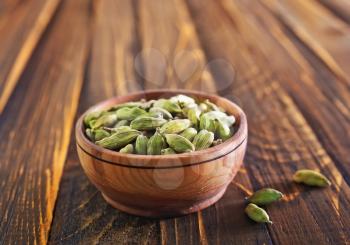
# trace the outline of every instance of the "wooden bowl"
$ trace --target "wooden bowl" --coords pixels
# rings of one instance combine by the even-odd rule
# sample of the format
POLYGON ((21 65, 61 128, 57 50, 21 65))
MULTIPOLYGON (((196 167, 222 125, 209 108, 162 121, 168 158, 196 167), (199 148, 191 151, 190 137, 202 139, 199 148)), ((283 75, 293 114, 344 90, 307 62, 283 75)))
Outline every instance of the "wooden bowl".
POLYGON ((77 149, 82 167, 90 180, 102 193, 103 197, 109 204, 118 209, 134 215, 157 217, 167 217, 183 215, 197 211, 210 206, 221 198, 243 162, 247 141, 247 123, 245 114, 237 105, 226 99, 221 97, 188 90, 151 90, 109 99, 94 106, 79 118, 76 124, 76 137, 77 149), (236 117, 235 134, 222 144, 204 150, 174 155, 147 155, 125 154, 105 149, 89 141, 84 134, 83 118, 88 112, 98 109, 103 109, 120 103, 139 100, 143 98, 147 100, 162 98, 167 98, 177 94, 183 94, 200 99, 208 99, 226 110, 226 112, 236 117))

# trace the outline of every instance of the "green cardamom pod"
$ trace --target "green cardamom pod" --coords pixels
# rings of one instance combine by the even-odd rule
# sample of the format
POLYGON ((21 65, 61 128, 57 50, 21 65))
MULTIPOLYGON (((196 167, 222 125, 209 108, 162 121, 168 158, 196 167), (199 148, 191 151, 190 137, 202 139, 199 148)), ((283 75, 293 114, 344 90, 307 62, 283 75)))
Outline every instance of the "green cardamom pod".
POLYGON ((205 115, 207 114, 203 114, 200 118, 200 124, 199 128, 202 130, 207 130, 211 132, 215 133, 216 129, 216 126, 215 119, 211 118, 207 116, 205 115))
POLYGON ((303 170, 298 170, 293 176, 293 180, 298 183, 302 183, 311 186, 323 187, 330 186, 331 184, 327 177, 326 177, 322 174, 316 171, 307 169, 301 169, 303 170))
POLYGON ((165 119, 173 119, 173 117, 171 113, 165 109, 164 109, 160 107, 152 107, 151 109, 150 107, 149 113, 154 115, 158 115, 160 114, 165 119))
POLYGON ((131 130, 131 127, 129 126, 120 126, 116 128, 103 127, 103 129, 111 133, 115 133, 125 131, 131 130))
POLYGON ((114 113, 109 113, 104 115, 103 115, 100 117, 93 123, 92 128, 94 129, 99 128, 103 126, 108 127, 113 126, 117 121, 117 115, 114 113))
POLYGON ((196 150, 200 150, 208 148, 211 146, 214 140, 214 133, 208 131, 204 129, 203 129, 194 137, 193 142, 194 145, 196 150))
POLYGON ((208 105, 204 103, 200 103, 199 105, 199 109, 202 110, 200 111, 204 113, 209 111, 209 109, 208 105))
POLYGON ((209 111, 210 110, 215 111, 222 111, 224 110, 218 107, 218 106, 211 102, 207 99, 203 102, 208 106, 209 111))
POLYGON ((100 128, 98 129, 93 130, 94 137, 94 141, 97 141, 102 140, 102 139, 107 137, 110 136, 110 133, 107 131, 103 129, 100 128))
POLYGON ((179 133, 186 129, 186 128, 190 127, 191 123, 190 120, 186 119, 174 119, 176 120, 169 121, 163 125, 162 126, 160 129, 160 133, 163 134, 174 134, 179 133))
POLYGON ((110 136, 102 139, 103 140, 96 141, 96 144, 108 149, 112 149, 113 150, 121 148, 135 140, 140 133, 142 132, 132 129, 128 130, 114 133, 110 136))
POLYGON ((165 148, 166 146, 165 140, 164 139, 162 135, 157 130, 153 136, 148 140, 147 149, 147 154, 150 155, 159 155, 161 154, 161 150, 165 148))
POLYGON ((87 128, 85 131, 86 135, 90 140, 94 142, 95 141, 94 134, 92 130, 93 129, 87 128))
POLYGON ((174 134, 165 134, 166 141, 170 147, 179 153, 187 152, 191 152, 195 150, 195 148, 193 144, 187 139, 184 137, 180 135, 174 134))
POLYGON ((148 137, 144 135, 140 135, 136 138, 135 147, 136 154, 145 155, 147 155, 147 151, 148 137))
POLYGON ((181 133, 180 134, 180 135, 186 138, 190 141, 192 141, 197 134, 197 130, 196 129, 191 127, 192 128, 188 128, 186 129, 181 133))
POLYGON ((109 111, 115 111, 121 108, 123 108, 140 107, 138 108, 142 107, 143 103, 144 102, 138 101, 139 102, 130 101, 132 102, 128 102, 116 105, 110 108, 109 111))
POLYGON ((174 96, 169 99, 172 102, 177 103, 182 106, 184 107, 192 104, 195 104, 195 100, 192 98, 188 96, 181 94, 174 96))
POLYGON ((147 116, 143 116, 138 118, 137 118, 131 122, 130 127, 134 129, 141 130, 152 130, 157 128, 161 126, 167 122, 168 121, 162 118, 156 118, 147 116))
POLYGON ((280 192, 280 191, 270 188, 264 188, 257 191, 247 199, 250 203, 253 203, 257 205, 267 205, 271 203, 279 200, 283 197, 283 193, 280 192))
POLYGON ((194 127, 198 127, 199 122, 200 118, 201 111, 198 108, 194 107, 193 108, 189 108, 186 113, 188 118, 191 122, 194 127))
POLYGON ((153 107, 159 107, 164 109, 171 113, 181 113, 182 111, 182 110, 178 103, 176 102, 171 101, 166 99, 160 99, 156 101, 155 101, 153 105, 153 107))
POLYGON ((268 223, 272 224, 268 215, 266 211, 263 209, 252 203, 249 203, 245 209, 245 212, 248 216, 250 218, 256 222, 261 223, 268 223))
POLYGON ((125 153, 132 154, 134 152, 134 148, 132 144, 129 144, 119 150, 120 153, 125 153))
POLYGON ((129 126, 129 121, 127 120, 119 120, 121 121, 117 121, 117 122, 113 127, 113 128, 117 128, 123 126, 129 126))
POLYGON ((215 118, 216 128, 216 135, 221 139, 224 141, 231 137, 232 135, 230 127, 220 121, 216 119, 215 118))
POLYGON ((89 113, 84 117, 83 121, 85 126, 90 126, 90 124, 89 124, 91 120, 95 120, 101 116, 103 112, 104 111, 97 110, 99 111, 93 111, 89 113))
POLYGON ((88 123, 90 128, 94 128, 94 124, 96 123, 96 119, 93 119, 88 122, 90 123, 88 123))
POLYGON ((116 113, 118 120, 133 120, 138 117, 142 115, 146 115, 147 113, 146 111, 140 108, 136 107, 125 107, 117 110, 116 113))
POLYGON ((165 148, 167 149, 162 149, 161 151, 161 155, 167 155, 176 154, 176 152, 171 148, 165 148))
POLYGON ((218 120, 224 124, 225 124, 229 127, 233 125, 235 122, 235 117, 233 116, 229 116, 225 113, 220 111, 210 111, 201 115, 201 118, 209 119, 213 120, 217 119, 218 120))

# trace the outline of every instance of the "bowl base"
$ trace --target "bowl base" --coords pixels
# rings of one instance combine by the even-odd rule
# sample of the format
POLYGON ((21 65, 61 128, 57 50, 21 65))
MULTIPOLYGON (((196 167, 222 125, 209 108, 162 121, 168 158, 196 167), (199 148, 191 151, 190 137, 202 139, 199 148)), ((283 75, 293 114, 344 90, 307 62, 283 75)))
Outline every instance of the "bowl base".
POLYGON ((115 208, 119 210, 133 215, 146 217, 157 218, 166 218, 186 215, 206 208, 212 205, 218 201, 224 194, 226 190, 226 187, 219 192, 215 195, 203 201, 199 202, 187 207, 175 208, 159 208, 157 207, 153 210, 142 209, 124 205, 112 199, 103 193, 102 195, 106 202, 115 208))

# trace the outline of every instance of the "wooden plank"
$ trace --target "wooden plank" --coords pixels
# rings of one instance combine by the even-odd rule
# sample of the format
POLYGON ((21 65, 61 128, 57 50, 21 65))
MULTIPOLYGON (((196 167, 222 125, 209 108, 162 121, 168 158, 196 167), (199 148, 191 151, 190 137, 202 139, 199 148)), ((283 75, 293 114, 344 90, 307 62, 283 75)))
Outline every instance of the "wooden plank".
POLYGON ((263 0, 262 2, 282 20, 288 28, 304 42, 335 74, 349 86, 350 84, 350 72, 348 68, 350 61, 350 46, 348 45, 350 41, 350 31, 348 25, 336 17, 323 6, 313 0, 312 1, 292 0, 283 1, 269 0, 263 0))
POLYGON ((136 63, 141 62, 143 70, 137 69, 140 75, 145 79, 145 89, 156 88, 165 88, 163 87, 177 88, 196 89, 216 92, 216 88, 209 74, 202 76, 202 71, 206 65, 204 55, 201 49, 195 34, 195 29, 187 12, 186 7, 181 0, 175 0, 173 1, 153 1, 149 2, 141 1, 138 6, 139 26, 140 37, 143 49, 136 59, 136 63))
MULTIPOLYGON (((151 78, 157 75, 157 70, 152 70, 152 65, 153 59, 147 56, 147 51, 143 59, 143 64, 145 75, 145 88, 154 88, 171 87, 195 89, 215 93, 229 88, 233 81, 229 81, 223 72, 221 78, 214 81, 210 73, 215 71, 206 69, 208 64, 200 43, 190 15, 184 1, 159 1, 145 2, 141 1, 139 5, 140 34, 143 50, 156 50, 166 59, 166 72, 164 75, 164 80, 158 80, 160 83, 155 83, 151 78), (202 54, 197 59, 198 68, 193 74, 186 79, 180 79, 186 76, 178 76, 181 71, 177 70, 175 63, 176 59, 183 51, 202 54)), ((215 243, 230 244, 241 244, 243 241, 247 243, 271 243, 267 229, 259 227, 253 227, 245 233, 241 234, 239 229, 231 229, 231 227, 236 227, 236 223, 239 219, 241 227, 248 228, 250 223, 242 213, 231 215, 231 208, 243 207, 245 193, 240 189, 232 185, 221 200, 214 206, 195 214, 186 217, 178 218, 161 222, 161 226, 162 241, 169 241, 169 244, 196 244, 200 243, 207 244, 215 243), (250 239, 254 236, 255 240, 250 239)), ((240 178, 246 184, 247 189, 251 189, 251 185, 247 175, 242 174, 240 178)), ((187 66, 191 66, 194 59, 185 60, 179 60, 187 66)), ((208 67, 217 67, 215 59, 213 65, 208 67)), ((190 55, 186 57, 195 57, 195 55, 190 55)))
MULTIPOLYGON (((86 244, 107 243, 122 244, 127 242, 138 244, 142 243, 159 244, 159 223, 154 221, 131 216, 114 209, 105 202, 100 194, 87 178, 80 165, 75 146, 75 138, 73 133, 62 179, 50 235, 49 244, 86 244)), ((78 111, 78 116, 91 105, 110 97, 120 95, 142 88, 142 81, 136 76, 134 68, 134 58, 139 51, 135 11, 131 1, 123 1, 105 0, 93 2, 92 10, 94 14, 91 18, 93 27, 92 32, 92 47, 89 57, 85 80, 78 111)))
POLYGON ((350 171, 348 153, 349 143, 346 137, 339 137, 339 135, 346 135, 350 128, 348 121, 350 113, 350 92, 346 85, 339 80, 309 49, 289 32, 284 26, 272 16, 266 8, 259 4, 253 4, 254 1, 245 0, 247 1, 236 1, 234 6, 231 1, 223 1, 225 10, 233 17, 236 8, 248 16, 243 23, 246 27, 241 31, 247 30, 244 35, 245 42, 250 43, 259 48, 260 53, 269 61, 269 68, 279 78, 279 82, 285 87, 306 118, 311 124, 314 129, 318 139, 341 171, 345 181, 350 184, 350 171), (260 42, 256 42, 256 36, 259 36, 260 42), (271 54, 273 54, 274 59, 270 59, 271 54))
POLYGON ((234 4, 238 1, 230 1, 230 11, 226 4, 220 5, 213 2, 188 1, 198 32, 209 58, 223 57, 232 62, 236 70, 237 78, 234 85, 235 89, 231 93, 240 99, 243 107, 248 115, 250 134, 246 163, 246 167, 255 188, 270 186, 275 187, 287 193, 285 201, 267 208, 275 224, 268 227, 274 243, 289 244, 310 244, 316 242, 320 244, 345 244, 349 239, 349 227, 347 209, 349 205, 349 188, 335 164, 319 142, 297 107, 281 85, 280 77, 276 75, 279 59, 273 62, 274 66, 270 66, 271 57, 276 60, 276 52, 272 52, 272 44, 267 48, 270 52, 267 58, 261 46, 267 45, 263 32, 257 32, 248 21, 252 16, 244 12, 234 4), (296 185, 291 182, 291 177, 297 168, 306 168, 319 169, 332 179, 333 187, 321 190, 313 190, 296 185))
POLYGON ((350 23, 350 2, 346 0, 319 0, 320 4, 321 3, 333 12, 334 14, 348 23, 350 23))
POLYGON ((18 1, 3 1, 0 10, 0 65, 0 115, 3 110, 12 92, 15 87, 20 76, 35 47, 53 15, 57 7, 60 0, 30 0, 19 3, 18 1))
POLYGON ((8 105, 0 117, 0 135, 1 139, 0 146, 0 180, 0 208, 0 244, 24 243, 33 244, 43 244, 47 241, 60 180, 68 146, 70 134, 82 84, 82 78, 86 55, 89 2, 85 0, 64 1, 48 32, 44 36, 23 74, 15 91, 12 96, 8 105))
MULTIPOLYGON (((244 198, 247 194, 246 190, 242 191, 241 183, 251 190, 251 185, 246 172, 241 172, 236 180, 240 182, 232 185, 219 203, 197 214, 159 221, 130 216, 113 209, 105 203, 100 195, 88 181, 81 169, 76 155, 74 141, 72 141, 55 211, 55 216, 50 237, 50 243, 107 243, 111 241, 116 243, 181 244, 242 243, 243 241, 253 244, 257 242, 271 244, 267 228, 256 226, 251 227, 251 223, 243 214, 244 198), (242 211, 227 217, 236 207, 242 211), (244 227, 243 235, 238 227, 244 227)), ((146 48, 159 48, 170 53, 164 53, 164 57, 169 60, 184 49, 188 52, 195 50, 196 54, 201 53, 199 62, 203 70, 206 62, 185 4, 181 1, 158 1, 169 12, 165 14, 160 10, 147 14, 155 6, 142 3, 136 6, 136 14, 128 1, 103 1, 94 7, 95 11, 95 28, 90 63, 80 105, 80 112, 100 100, 114 95, 123 94, 136 89, 136 85, 125 90, 126 81, 140 81, 132 72, 128 73, 124 71, 132 71, 134 63, 132 57, 138 55, 138 50, 125 48, 132 46, 146 48), (178 40, 178 29, 188 28, 185 44, 181 44, 175 53, 172 49, 174 42, 160 41, 170 36, 178 40), (157 43, 149 42, 148 32, 153 33, 159 33, 161 29, 167 31, 155 39, 157 43), (115 50, 116 46, 127 51, 116 60, 115 53, 107 50, 115 50), (141 23, 148 23, 152 28, 147 25, 147 33, 140 31, 141 27, 134 22, 135 18, 141 23), (123 74, 117 82, 114 76, 115 73, 123 74), (122 22, 115 20, 115 16, 122 16, 122 22), (119 62, 123 65, 105 65, 119 62), (138 34, 142 43, 137 43, 138 34), (174 18, 170 22, 169 15, 174 18)), ((187 76, 186 85, 177 79, 172 79, 175 87, 187 87, 211 91, 216 89, 213 85, 213 81, 209 73, 205 71, 201 82, 202 70, 196 74, 187 76)), ((151 84, 144 78, 144 87, 154 87, 158 84, 151 84)), ((148 66, 148 62, 140 65, 148 66)))

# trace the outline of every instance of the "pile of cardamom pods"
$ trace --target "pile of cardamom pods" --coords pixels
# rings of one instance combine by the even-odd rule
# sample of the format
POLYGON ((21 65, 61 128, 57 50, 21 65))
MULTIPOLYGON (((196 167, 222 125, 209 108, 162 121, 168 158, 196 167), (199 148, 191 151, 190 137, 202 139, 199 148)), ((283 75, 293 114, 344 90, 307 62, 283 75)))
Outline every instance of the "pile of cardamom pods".
MULTIPOLYGON (((265 206, 282 199, 283 195, 280 191, 270 188, 264 188, 255 192, 251 196, 246 198, 249 203, 245 209, 245 213, 247 214, 249 218, 259 223, 266 223, 273 224, 269 217, 266 211, 259 206, 265 206)), ((307 169, 301 169, 296 171, 292 178, 294 182, 303 184, 314 187, 326 187, 331 185, 331 183, 326 176, 319 172, 313 170, 307 169)))
POLYGON ((232 136, 234 132, 233 126, 235 122, 235 117, 231 115, 226 114, 224 110, 208 100, 198 101, 186 95, 179 94, 168 99, 163 98, 156 100, 145 100, 122 103, 102 111, 94 111, 87 114, 84 118, 85 132, 87 137, 96 144, 105 148, 118 151, 123 153, 147 155, 159 155, 176 154, 195 151, 205 149, 223 142, 232 136))

